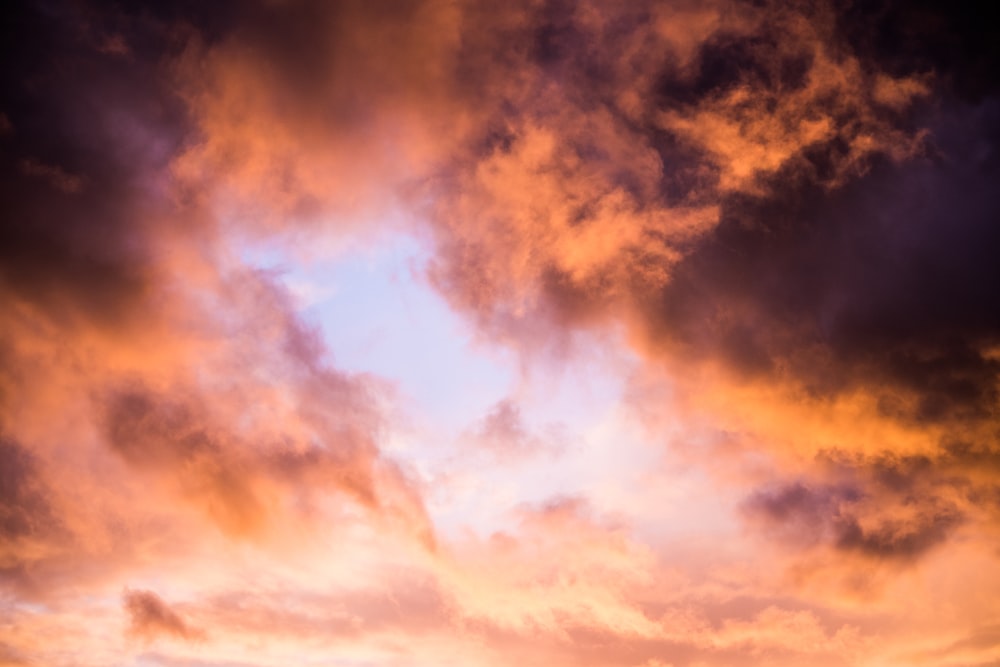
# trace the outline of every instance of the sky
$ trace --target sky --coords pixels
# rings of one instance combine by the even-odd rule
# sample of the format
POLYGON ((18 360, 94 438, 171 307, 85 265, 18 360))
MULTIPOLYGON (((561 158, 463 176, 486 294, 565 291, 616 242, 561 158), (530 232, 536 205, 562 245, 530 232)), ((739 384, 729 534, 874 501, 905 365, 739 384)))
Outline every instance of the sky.
POLYGON ((511 0, 255 0, 114 2, 102 0, 13 0, 0 15, 0 667, 508 667, 699 667, 730 666, 995 667, 1000 664, 1000 45, 995 26, 970 5, 919 0, 511 0))

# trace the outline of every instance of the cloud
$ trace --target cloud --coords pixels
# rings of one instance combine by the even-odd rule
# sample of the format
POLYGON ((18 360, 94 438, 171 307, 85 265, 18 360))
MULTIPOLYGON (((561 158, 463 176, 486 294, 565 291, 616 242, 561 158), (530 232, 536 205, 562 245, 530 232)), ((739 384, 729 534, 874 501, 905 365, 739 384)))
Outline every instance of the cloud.
POLYGON ((45 179, 56 189, 66 194, 77 194, 82 190, 84 185, 82 179, 78 176, 68 173, 58 166, 44 164, 28 159, 21 162, 21 169, 25 174, 45 179))
POLYGON ((158 596, 151 591, 139 590, 126 590, 123 596, 123 605, 130 618, 129 633, 148 640, 164 635, 185 640, 195 640, 204 639, 206 635, 203 631, 190 625, 158 596))
MULTIPOLYGON (((988 183, 996 177, 995 99, 970 97, 947 68, 935 72, 919 57, 896 57, 851 36, 854 14, 829 6, 764 3, 732 13, 680 11, 669 17, 675 31, 689 22, 699 40, 682 48, 658 28, 656 9, 562 8, 556 21, 542 10, 506 30, 513 47, 486 99, 502 110, 441 180, 430 215, 439 246, 429 273, 442 292, 494 339, 531 351, 563 341, 575 331, 625 324, 627 335, 653 368, 666 368, 691 405, 771 455, 814 454, 831 447, 859 453, 925 453, 935 462, 945 454, 951 433, 990 451, 998 400, 996 272, 987 248, 995 248, 996 200, 988 183)), ((840 544, 868 554, 922 554, 954 533, 962 515, 945 505, 922 509, 910 533, 887 518, 868 528, 845 519, 840 544)), ((972 30, 969 50, 987 49, 968 20, 941 10, 890 7, 888 14, 903 13, 911 30, 972 30)), ((916 38, 907 36, 908 47, 920 51, 916 38)), ((964 482, 937 480, 944 488, 964 482)))
POLYGON ((201 519, 234 538, 272 539, 271 530, 313 522, 331 496, 382 517, 386 530, 416 531, 426 545, 434 540, 418 494, 402 468, 379 451, 384 428, 379 381, 340 373, 328 364, 323 342, 299 317, 277 277, 247 265, 219 235, 225 224, 205 192, 187 190, 181 170, 182 154, 198 144, 198 128, 175 77, 196 42, 205 47, 234 26, 227 7, 194 13, 159 7, 136 13, 98 3, 56 3, 46 8, 19 4, 4 11, 16 39, 5 40, 1 108, 6 118, 0 196, 7 214, 0 224, 0 300, 3 325, 0 340, 0 422, 3 428, 3 568, 25 595, 49 597, 45 579, 91 582, 141 562, 155 523, 164 534, 194 530, 191 540, 205 534, 201 519), (107 35, 118 35, 130 48, 108 53, 107 35))
POLYGON ((173 160, 173 175, 222 216, 239 216, 242 232, 320 228, 327 234, 337 227, 360 232, 391 210, 393 202, 414 180, 425 177, 431 160, 442 155, 461 134, 463 111, 455 106, 448 68, 460 35, 454 6, 401 0, 381 4, 301 2, 290 5, 254 4, 235 15, 223 38, 212 41, 197 33, 175 64, 176 84, 192 115, 196 138, 173 160))
POLYGON ((350 420, 310 423, 312 414, 287 415, 288 425, 301 418, 304 432, 279 431, 261 433, 252 427, 243 433, 233 430, 229 406, 214 415, 203 406, 239 398, 219 393, 212 395, 212 403, 180 387, 159 395, 139 385, 113 391, 105 400, 104 426, 109 447, 137 471, 167 480, 167 485, 201 509, 222 529, 236 536, 257 534, 283 511, 283 497, 296 497, 307 504, 311 493, 338 493, 374 511, 417 513, 407 519, 422 521, 419 501, 411 497, 381 496, 380 483, 390 486, 407 484, 389 461, 381 461, 371 434, 375 429, 363 419, 376 417, 374 406, 365 405, 364 389, 348 379, 331 372, 317 379, 312 388, 340 401, 327 407, 326 420, 337 407, 357 410, 350 420))
POLYGON ((31 664, 17 651, 4 644, 0 644, 0 665, 7 667, 18 667, 31 664))
MULTIPOLYGON (((165 165, 183 134, 182 109, 159 74, 156 59, 134 58, 111 65, 93 48, 87 27, 92 7, 57 2, 49 12, 20 4, 6 11, 13 38, 5 40, 1 107, 11 130, 4 135, 2 200, 7 214, 0 229, 3 253, 0 263, 0 284, 7 307, 6 321, 14 315, 12 306, 44 308, 67 319, 79 314, 106 322, 119 322, 150 282, 145 233, 165 204, 152 174, 165 165)), ((143 35, 152 49, 167 47, 165 35, 154 26, 135 19, 127 25, 143 35)))
MULTIPOLYGON (((915 656, 932 661, 993 659, 995 601, 983 595, 996 578, 1000 299, 996 44, 987 22, 961 6, 771 2, 153 3, 139 11, 100 1, 15 3, 3 10, 6 39, 0 40, 0 660, 113 665, 131 650, 108 641, 102 629, 120 621, 122 582, 144 582, 123 599, 134 635, 196 640, 203 633, 148 589, 177 591, 192 619, 209 619, 213 642, 172 642, 162 664, 299 664, 309 650, 359 664, 906 664, 899 646, 912 645, 915 656), (661 507, 621 517, 578 489, 551 498, 550 476, 573 477, 573 452, 556 451, 544 467, 525 455, 495 524, 439 528, 423 506, 435 462, 422 443, 399 442, 387 381, 333 364, 320 333, 268 270, 248 258, 261 248, 294 263, 378 234, 408 232, 428 245, 426 273, 484 342, 516 347, 530 363, 568 362, 584 350, 569 343, 595 331, 602 343, 622 340, 636 356, 632 398, 664 450, 643 454, 657 463, 644 480, 664 489, 677 482, 656 457, 677 457, 703 475, 686 501, 694 524, 732 500, 748 535, 731 526, 704 526, 708 538, 655 535, 648 527, 662 521, 661 507)), ((502 457, 538 449, 551 434, 536 432, 513 397, 492 405, 463 437, 502 457)), ((476 482, 480 459, 457 463, 476 482)))
POLYGON ((5 542, 29 537, 45 530, 47 521, 51 521, 50 509, 46 504, 44 495, 39 490, 35 464, 30 453, 13 442, 0 439, 0 452, 3 462, 0 468, 0 508, 2 512, 1 531, 5 542))
POLYGON ((945 542, 965 518, 959 507, 942 502, 939 498, 916 498, 909 496, 890 500, 884 496, 875 501, 861 498, 859 490, 821 488, 814 490, 799 484, 768 491, 757 491, 747 502, 747 510, 751 516, 777 528, 788 539, 805 543, 825 541, 836 550, 858 553, 868 558, 910 560, 945 542))
POLYGON ((559 423, 549 423, 540 429, 536 429, 526 422, 519 403, 513 399, 505 398, 492 405, 488 412, 466 431, 465 438, 473 447, 480 448, 494 455, 501 461, 511 461, 535 454, 544 453, 555 455, 564 448, 569 438, 564 425, 559 423))

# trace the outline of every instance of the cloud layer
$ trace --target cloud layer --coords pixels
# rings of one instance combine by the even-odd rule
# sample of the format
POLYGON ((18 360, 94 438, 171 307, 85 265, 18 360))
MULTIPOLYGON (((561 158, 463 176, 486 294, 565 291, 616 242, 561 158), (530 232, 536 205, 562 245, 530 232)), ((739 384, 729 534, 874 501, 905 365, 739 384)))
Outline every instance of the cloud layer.
POLYGON ((1000 285, 998 52, 988 22, 969 10, 935 3, 720 2, 384 2, 118 3, 52 0, 4 7, 0 76, 0 664, 459 664, 730 665, 988 665, 1000 658, 996 539, 1000 525, 1000 285), (466 430, 425 442, 391 378, 344 371, 287 274, 401 236, 415 238, 428 257, 413 279, 438 291, 482 348, 515 352, 522 384, 457 420, 466 430), (550 397, 539 377, 597 369, 607 412, 588 414, 585 382, 550 397), (570 406, 559 416, 538 416, 560 399, 570 406))

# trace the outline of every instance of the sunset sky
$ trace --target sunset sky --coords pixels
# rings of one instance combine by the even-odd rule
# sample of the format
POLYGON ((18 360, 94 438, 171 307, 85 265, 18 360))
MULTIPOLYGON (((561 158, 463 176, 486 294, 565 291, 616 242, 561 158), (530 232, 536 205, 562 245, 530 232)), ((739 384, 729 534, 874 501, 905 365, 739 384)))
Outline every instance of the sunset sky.
POLYGON ((0 667, 977 667, 1000 666, 1000 31, 968 3, 918 0, 296 0, 12 0, 0 10, 0 667))

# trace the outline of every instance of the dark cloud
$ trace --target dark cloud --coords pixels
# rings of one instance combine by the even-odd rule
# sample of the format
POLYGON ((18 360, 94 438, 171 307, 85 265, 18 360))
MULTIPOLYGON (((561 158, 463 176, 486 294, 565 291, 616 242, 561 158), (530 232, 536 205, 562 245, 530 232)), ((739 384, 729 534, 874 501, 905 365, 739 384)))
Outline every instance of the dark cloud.
POLYGON ((183 130, 183 110, 166 85, 159 67, 170 42, 164 26, 134 18, 121 18, 122 25, 143 49, 123 58, 99 52, 95 41, 118 15, 93 12, 86 3, 16 3, 5 3, 0 74, 0 109, 6 119, 0 154, 0 204, 5 212, 0 227, 0 294, 10 314, 14 304, 25 302, 60 320, 79 314, 102 322, 119 321, 149 287, 145 233, 162 206, 154 179, 179 144, 183 130))
POLYGON ((857 490, 846 490, 820 486, 812 488, 799 484, 756 492, 744 506, 746 512, 779 538, 803 546, 823 545, 844 552, 852 552, 877 560, 911 560, 944 543, 965 518, 955 507, 942 506, 937 499, 920 500, 909 498, 897 502, 896 507, 906 510, 904 516, 897 518, 892 515, 888 500, 881 499, 888 507, 876 507, 870 499, 866 502, 857 490))
POLYGON ((997 504, 993 478, 997 464, 997 453, 961 445, 950 445, 934 456, 885 454, 865 456, 828 451, 819 458, 821 473, 812 479, 778 483, 757 490, 746 499, 742 509, 754 526, 783 541, 805 549, 818 547, 856 554, 876 560, 911 561, 946 543, 966 524, 996 522, 997 504))
POLYGON ((978 102, 997 92, 1000 81, 997 76, 1000 53, 993 27, 978 8, 964 3, 941 3, 930 1, 877 0, 873 2, 851 2, 837 15, 839 31, 854 50, 893 74, 908 74, 914 72, 933 72, 941 87, 971 102, 978 102))
POLYGON ((164 635, 186 640, 197 640, 206 638, 204 631, 191 625, 152 591, 140 590, 126 590, 123 596, 123 605, 130 618, 129 633, 135 636, 150 639, 164 635))
POLYGON ((723 357, 736 368, 749 374, 790 373, 811 390, 825 394, 863 383, 885 392, 885 412, 914 419, 989 418, 996 413, 999 363, 990 351, 1000 336, 1000 306, 994 286, 1000 279, 992 253, 1000 244, 995 222, 1000 210, 988 184, 997 177, 997 165, 989 158, 999 147, 1000 135, 983 134, 983 128, 996 127, 997 112, 994 106, 977 109, 966 108, 939 116, 933 138, 939 158, 926 157, 906 166, 880 165, 864 178, 832 193, 791 172, 764 198, 735 197, 725 205, 721 224, 678 265, 674 279, 648 310, 662 335, 679 339, 688 351, 723 357), (900 388, 917 399, 906 405, 893 404, 892 392, 900 388))
POLYGON ((846 518, 838 521, 836 547, 843 550, 854 551, 876 558, 913 558, 923 554, 933 547, 944 543, 953 531, 962 521, 963 517, 958 511, 950 508, 934 508, 927 511, 922 511, 917 518, 897 521, 885 520, 873 528, 864 528, 858 519, 846 518))

